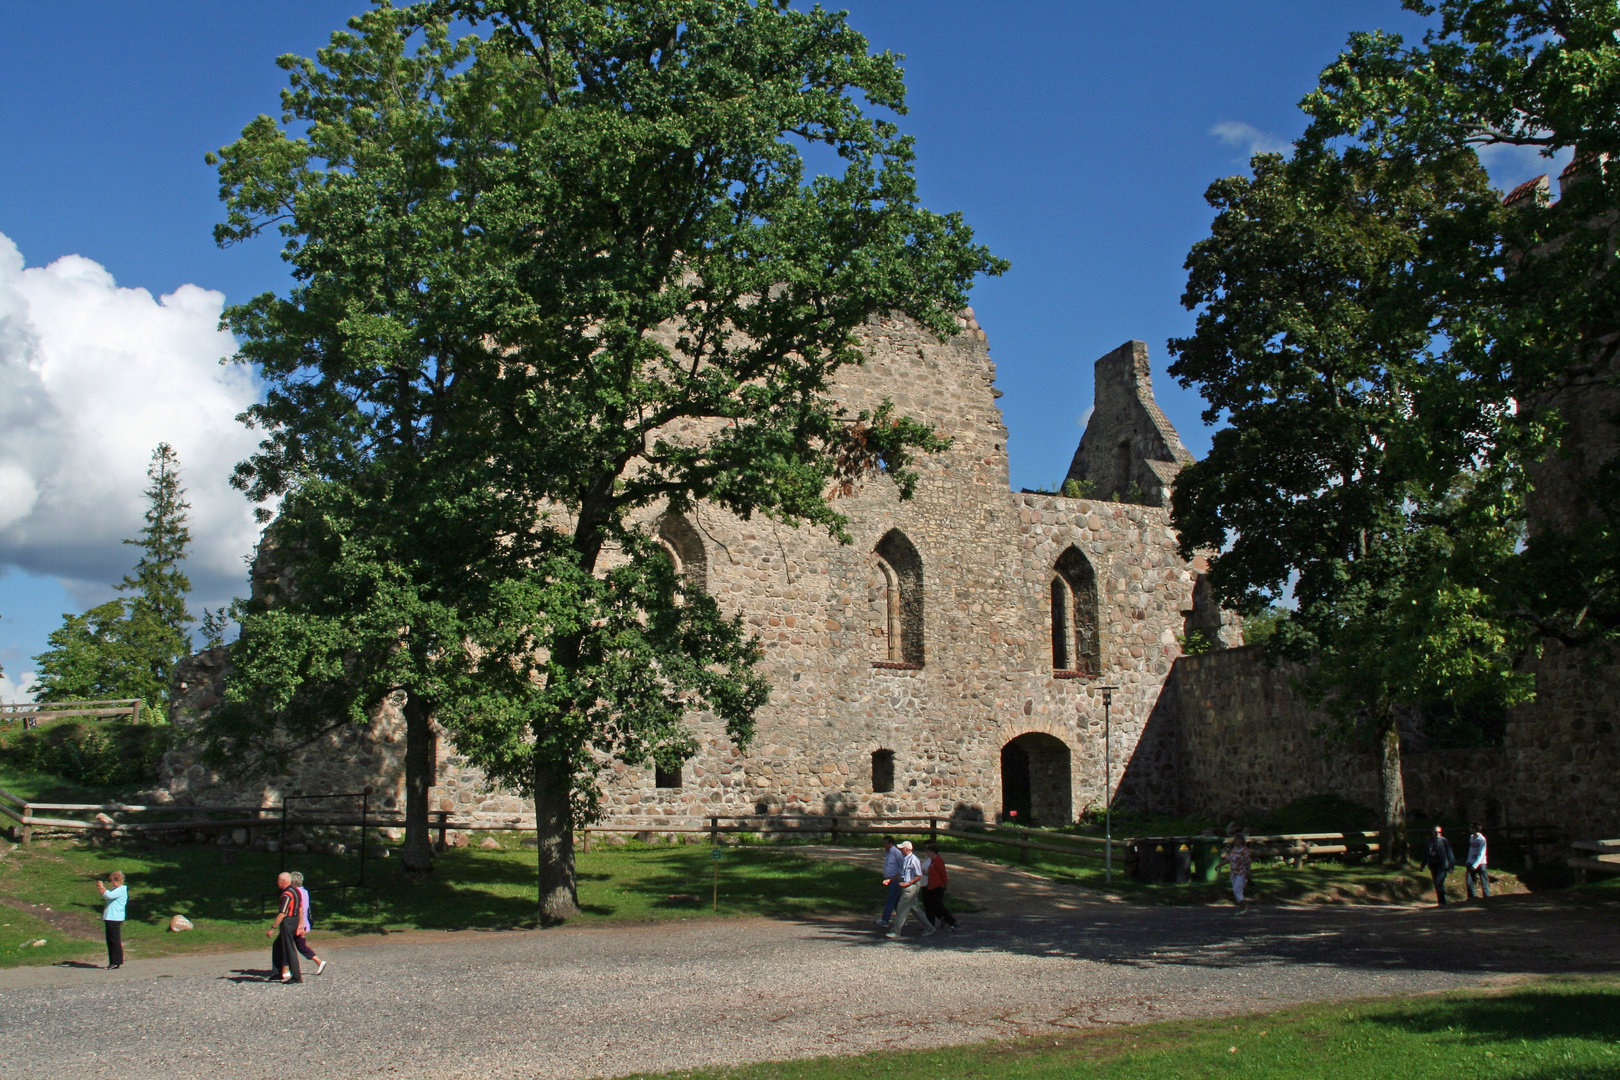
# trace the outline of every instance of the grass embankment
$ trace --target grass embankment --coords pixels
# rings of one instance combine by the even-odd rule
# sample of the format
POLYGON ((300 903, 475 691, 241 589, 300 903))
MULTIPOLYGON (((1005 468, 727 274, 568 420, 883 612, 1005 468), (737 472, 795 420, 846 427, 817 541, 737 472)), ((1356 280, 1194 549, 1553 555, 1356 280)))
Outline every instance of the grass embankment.
MULTIPOLYGON (((128 956, 146 958, 175 953, 261 947, 281 856, 242 848, 114 842, 93 846, 80 841, 48 840, 0 854, 0 967, 77 960, 104 962, 95 878, 120 868, 127 875, 132 896, 124 936, 128 956), (171 914, 189 918, 197 929, 176 934, 166 929, 171 914), (43 937, 44 947, 23 946, 43 937)), ((599 847, 576 858, 583 923, 701 917, 796 916, 878 909, 884 893, 872 871, 807 859, 788 848, 746 845, 725 848, 719 867, 719 905, 711 909, 713 862, 707 845, 643 845, 633 841, 623 847, 599 847)), ((289 855, 287 867, 301 870, 314 891, 312 945, 330 937, 416 929, 504 928, 532 925, 535 907, 535 855, 513 835, 501 835, 501 850, 455 849, 437 855, 431 880, 410 882, 398 875, 399 859, 368 860, 367 882, 380 886, 374 908, 370 891, 326 892, 320 886, 356 880, 356 856, 289 855)))
POLYGON ((1507 989, 1298 1007, 1259 1016, 1096 1029, 1062 1037, 931 1050, 886 1050, 862 1055, 659 1075, 661 1080, 898 1080, 920 1076, 948 1080, 1067 1080, 1078 1075, 1097 1080, 1176 1080, 1231 1077, 1235 1080, 1443 1080, 1595 1080, 1620 1076, 1620 980, 1609 978, 1544 980, 1507 989))

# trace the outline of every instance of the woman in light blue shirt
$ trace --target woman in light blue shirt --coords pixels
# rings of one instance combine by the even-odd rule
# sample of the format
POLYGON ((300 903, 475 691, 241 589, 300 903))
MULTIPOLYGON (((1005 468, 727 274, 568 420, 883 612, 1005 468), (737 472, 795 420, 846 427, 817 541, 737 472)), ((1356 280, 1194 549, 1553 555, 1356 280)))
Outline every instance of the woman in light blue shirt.
POLYGON ((109 963, 108 970, 115 970, 121 967, 123 960, 123 951, 121 938, 122 928, 125 920, 128 891, 122 871, 114 871, 109 876, 112 887, 97 879, 96 886, 105 902, 103 918, 109 963))

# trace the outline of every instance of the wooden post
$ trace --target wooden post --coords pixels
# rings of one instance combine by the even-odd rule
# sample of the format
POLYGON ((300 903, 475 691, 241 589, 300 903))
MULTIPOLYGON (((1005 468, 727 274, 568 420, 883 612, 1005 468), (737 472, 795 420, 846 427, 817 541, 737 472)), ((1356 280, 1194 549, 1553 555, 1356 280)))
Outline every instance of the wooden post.
POLYGON ((829 830, 829 836, 830 842, 836 844, 838 836, 839 817, 836 815, 831 815, 831 826, 829 830))
POLYGON ((720 837, 719 828, 719 817, 716 815, 710 817, 711 846, 718 846, 720 837))
POLYGON ((590 851, 590 835, 591 831, 589 827, 582 827, 581 831, 582 835, 582 852, 588 854, 590 851))
POLYGON ((447 825, 448 811, 438 811, 437 815, 439 819, 438 844, 442 851, 446 846, 447 840, 447 825))
POLYGON ((132 707, 132 723, 140 723, 140 714, 142 702, 137 698, 132 707))
POLYGON ((938 831, 938 820, 931 816, 929 820, 929 833, 931 841, 937 841, 938 831))

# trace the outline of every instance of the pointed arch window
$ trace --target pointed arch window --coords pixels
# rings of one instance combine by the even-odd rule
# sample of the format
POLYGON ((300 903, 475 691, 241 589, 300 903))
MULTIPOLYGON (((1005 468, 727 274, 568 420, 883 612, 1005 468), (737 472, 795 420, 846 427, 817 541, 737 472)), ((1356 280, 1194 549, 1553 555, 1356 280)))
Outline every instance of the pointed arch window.
POLYGON ((883 578, 885 632, 887 643, 887 663, 909 667, 921 667, 924 663, 924 604, 921 559, 915 547, 901 531, 891 529, 874 549, 883 578))
POLYGON ((1101 669, 1098 599, 1095 573, 1089 561, 1077 548, 1070 546, 1057 560, 1050 588, 1052 660, 1054 670, 1061 673, 1073 673, 1086 677, 1096 677, 1101 669))

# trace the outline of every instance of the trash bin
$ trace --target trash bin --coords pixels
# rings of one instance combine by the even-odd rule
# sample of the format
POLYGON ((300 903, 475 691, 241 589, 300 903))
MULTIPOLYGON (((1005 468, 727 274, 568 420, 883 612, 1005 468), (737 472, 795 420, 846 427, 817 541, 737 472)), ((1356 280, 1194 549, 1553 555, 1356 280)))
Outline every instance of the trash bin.
POLYGON ((1192 879, 1192 853, 1187 844, 1176 844, 1173 851, 1174 884, 1186 884, 1192 879))
POLYGON ((1212 839, 1207 841, 1194 841, 1192 845, 1192 855, 1194 871, 1193 880, 1197 882, 1210 883, 1218 881, 1220 865, 1220 846, 1218 841, 1212 839))

